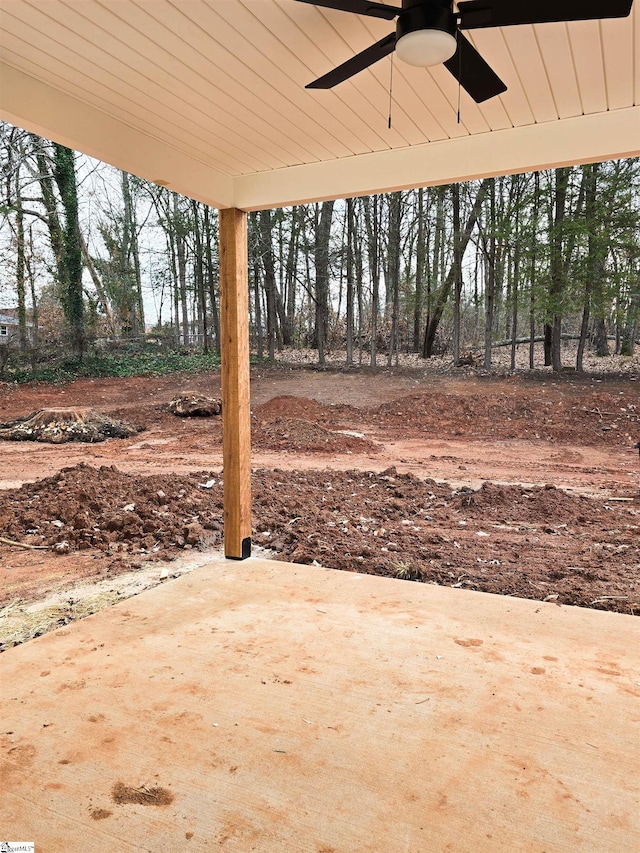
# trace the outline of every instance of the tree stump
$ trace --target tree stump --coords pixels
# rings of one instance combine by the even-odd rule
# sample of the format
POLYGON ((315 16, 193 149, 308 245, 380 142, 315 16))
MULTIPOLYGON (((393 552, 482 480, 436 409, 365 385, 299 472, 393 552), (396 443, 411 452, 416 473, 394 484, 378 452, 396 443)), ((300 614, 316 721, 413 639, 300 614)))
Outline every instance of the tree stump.
POLYGON ((222 406, 221 401, 201 394, 184 394, 172 400, 168 405, 168 410, 173 414, 182 417, 208 417, 221 414, 222 410, 222 406))
POLYGON ((14 421, 0 424, 0 439, 20 441, 37 441, 57 444, 73 441, 93 443, 101 442, 109 438, 127 438, 141 432, 144 428, 105 416, 88 408, 46 408, 14 421))

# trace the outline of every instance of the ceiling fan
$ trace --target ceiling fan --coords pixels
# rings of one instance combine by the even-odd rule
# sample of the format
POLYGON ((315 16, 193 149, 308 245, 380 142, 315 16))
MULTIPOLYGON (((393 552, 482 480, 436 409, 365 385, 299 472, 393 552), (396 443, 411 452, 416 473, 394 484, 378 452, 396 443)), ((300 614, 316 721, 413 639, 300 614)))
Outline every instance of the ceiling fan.
POLYGON ((399 59, 409 64, 421 67, 443 64, 475 101, 479 103, 506 91, 507 87, 461 31, 492 27, 625 17, 630 14, 633 0, 461 0, 454 11, 452 2, 445 0, 402 0, 402 8, 368 0, 297 0, 314 5, 389 20, 397 19, 395 31, 323 76, 308 84, 305 88, 328 89, 346 80, 395 51, 399 59))

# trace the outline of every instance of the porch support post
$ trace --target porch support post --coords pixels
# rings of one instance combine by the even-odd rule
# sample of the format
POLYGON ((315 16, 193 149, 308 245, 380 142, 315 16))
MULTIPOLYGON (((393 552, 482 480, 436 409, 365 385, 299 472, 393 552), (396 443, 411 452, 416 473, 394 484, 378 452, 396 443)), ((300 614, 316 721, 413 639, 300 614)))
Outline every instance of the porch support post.
POLYGON ((251 556, 251 467, 249 334, 247 213, 230 207, 219 211, 221 367, 223 440, 224 513, 224 550, 226 558, 242 560, 251 556))

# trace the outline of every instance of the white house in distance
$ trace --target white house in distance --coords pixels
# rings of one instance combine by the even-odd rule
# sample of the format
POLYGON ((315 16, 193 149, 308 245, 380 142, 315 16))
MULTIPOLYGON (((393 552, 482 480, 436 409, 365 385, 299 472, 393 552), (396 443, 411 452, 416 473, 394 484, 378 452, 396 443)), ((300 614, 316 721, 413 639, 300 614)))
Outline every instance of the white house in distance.
POLYGON ((13 309, 0 308, 0 345, 6 344, 11 336, 17 332, 18 326, 17 312, 13 309))
MULTIPOLYGON (((16 308, 0 308, 0 346, 7 344, 11 338, 17 336, 19 328, 18 312, 16 308)), ((31 335, 32 323, 27 321, 27 332, 30 339, 31 335)))

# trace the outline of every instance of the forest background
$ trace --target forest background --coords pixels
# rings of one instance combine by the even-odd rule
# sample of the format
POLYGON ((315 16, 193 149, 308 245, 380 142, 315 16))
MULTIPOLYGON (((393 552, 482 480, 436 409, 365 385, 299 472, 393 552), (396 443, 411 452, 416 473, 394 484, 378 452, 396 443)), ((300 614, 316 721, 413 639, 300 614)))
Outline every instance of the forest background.
MULTIPOLYGON (((562 370, 569 350, 574 370, 583 371, 585 354, 633 356, 640 328, 640 159, 630 159, 249 213, 249 280, 251 348, 255 357, 274 361, 282 351, 313 349, 318 364, 324 366, 331 352, 341 352, 345 364, 394 364, 404 354, 447 356, 453 365, 472 364, 491 370, 496 348, 506 348, 514 370, 518 347, 528 348, 528 366, 562 370)), ((113 373, 134 362, 137 367, 215 363, 219 353, 218 219, 216 210, 5 123, 0 124, 0 379, 46 378, 61 373, 113 373)))

